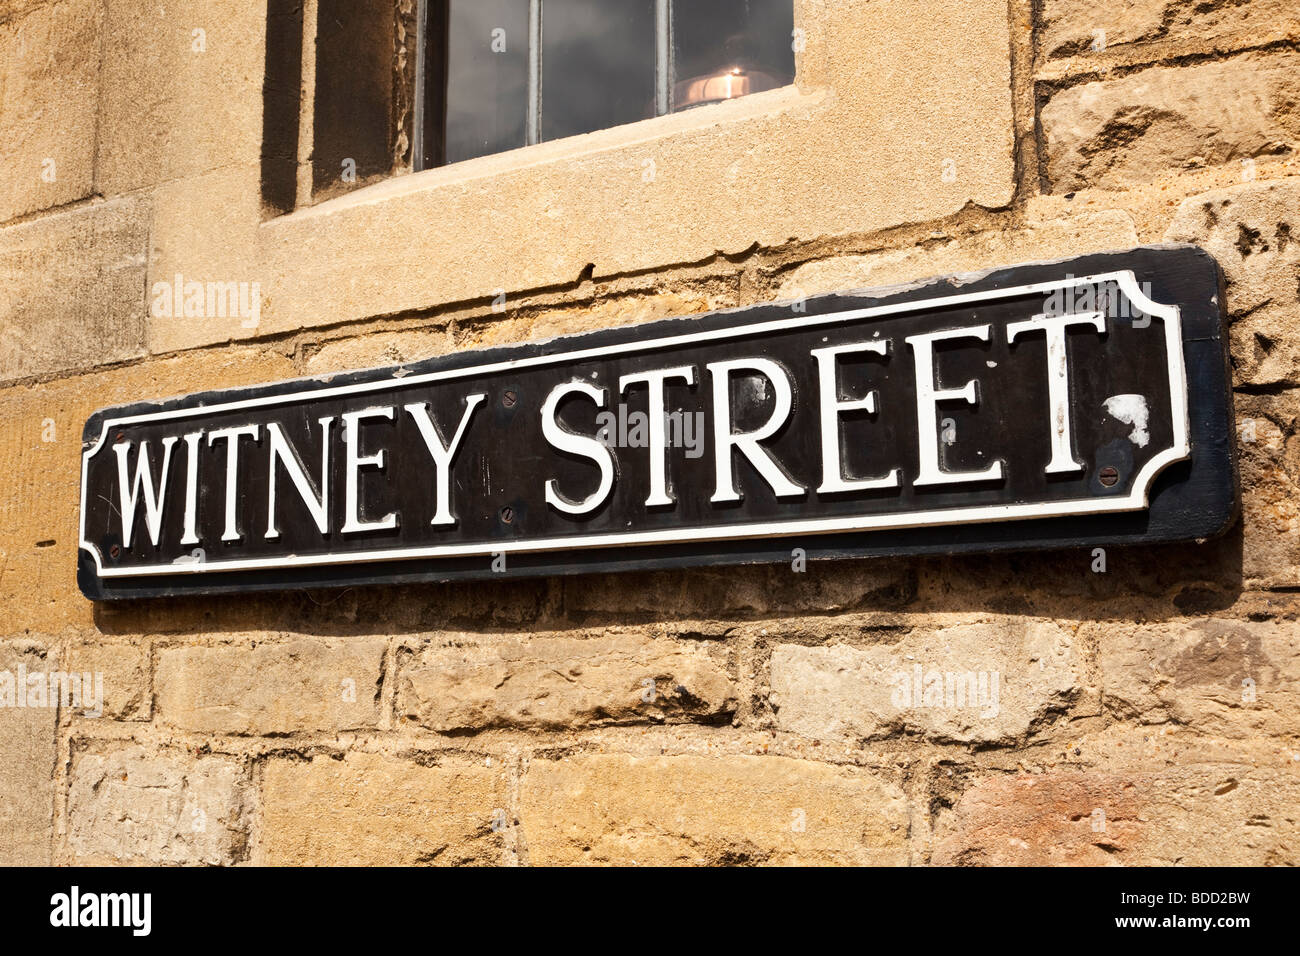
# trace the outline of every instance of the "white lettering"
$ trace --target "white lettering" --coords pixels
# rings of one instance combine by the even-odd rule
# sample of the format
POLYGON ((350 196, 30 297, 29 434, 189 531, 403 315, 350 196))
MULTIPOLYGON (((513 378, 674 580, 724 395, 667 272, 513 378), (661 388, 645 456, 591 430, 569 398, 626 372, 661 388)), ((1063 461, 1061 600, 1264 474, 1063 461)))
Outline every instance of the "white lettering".
POLYGON ((777 497, 796 497, 805 493, 805 489, 791 481, 767 450, 760 447, 759 443, 771 437, 785 424, 792 407, 792 391, 788 376, 779 364, 770 359, 754 358, 712 363, 707 365, 713 384, 714 440, 716 489, 711 502, 740 501, 742 497, 735 487, 733 468, 733 449, 740 451, 773 490, 777 497), (751 433, 733 433, 730 397, 732 372, 757 372, 770 382, 775 391, 775 407, 767 422, 751 433))
POLYGON ((254 424, 244 426, 221 429, 208 433, 208 447, 223 439, 227 444, 225 502, 225 524, 222 541, 235 541, 241 538, 236 521, 236 500, 238 469, 238 442, 240 437, 249 437, 255 442, 259 440, 261 426, 254 424))
POLYGON ((894 468, 883 477, 871 479, 845 479, 843 471, 839 417, 841 412, 862 409, 871 414, 876 414, 876 390, 869 391, 860 399, 841 399, 836 370, 836 360, 838 355, 871 352, 881 355, 887 355, 889 340, 885 339, 810 350, 818 363, 822 460, 822 482, 817 490, 819 494, 897 487, 902 469, 894 468))
POLYGON ((694 385, 694 368, 690 366, 678 367, 624 375, 619 379, 619 393, 624 393, 631 384, 647 384, 649 389, 648 395, 650 492, 645 502, 647 507, 672 505, 676 499, 668 493, 667 459, 665 382, 670 379, 680 379, 689 385, 694 385))
POLYGON ((334 419, 332 415, 318 419, 321 429, 321 466, 320 491, 318 497, 297 453, 287 442, 278 423, 268 423, 267 428, 269 438, 268 525, 265 537, 269 539, 278 538, 280 533, 276 526, 276 493, 277 483, 276 466, 277 460, 282 463, 301 499, 308 509, 320 533, 328 534, 328 509, 330 427, 334 419))
POLYGON ((432 420, 427 403, 417 403, 405 405, 405 409, 415 421, 435 465, 436 499, 435 513, 430 523, 434 525, 454 525, 455 521, 450 508, 450 482, 451 466, 475 408, 487 398, 485 393, 476 393, 467 397, 465 410, 450 443, 444 444, 439 430, 432 420))
POLYGON ((158 543, 172 448, 178 439, 173 436, 163 439, 164 452, 161 476, 157 488, 153 484, 148 465, 148 440, 141 441, 133 480, 128 480, 127 456, 131 446, 131 442, 121 442, 114 444, 113 449, 117 457, 121 514, 123 529, 123 547, 130 548, 138 497, 143 493, 146 515, 146 520, 151 542, 156 547, 158 543))
POLYGON ((397 514, 392 512, 377 521, 364 521, 360 518, 358 496, 359 472, 362 467, 372 467, 379 470, 384 468, 385 453, 382 449, 372 456, 364 457, 359 455, 360 439, 359 421, 382 418, 392 421, 394 417, 394 407, 386 406, 347 412, 342 415, 346 455, 345 486, 345 522, 341 530, 343 534, 377 530, 394 530, 397 526, 397 514))
POLYGON ((546 399, 542 409, 543 434, 549 444, 559 450, 590 459, 600 468, 600 481, 595 491, 580 501, 571 501, 559 493, 555 479, 548 479, 545 485, 545 501, 560 511, 572 515, 586 514, 600 505, 612 492, 615 472, 612 452, 597 438, 578 435, 562 427, 556 416, 558 405, 568 394, 577 393, 585 395, 603 409, 605 402, 605 390, 577 380, 555 387, 546 399))
POLYGON ((1047 344, 1047 371, 1048 379, 1050 435, 1052 454, 1045 471, 1049 474, 1081 472, 1085 466, 1074 457, 1069 406, 1069 379, 1066 328, 1073 325, 1091 325, 1100 333, 1105 333, 1105 315, 1099 311, 1089 313, 1060 315, 1038 314, 1027 320, 1009 323, 1007 327, 1008 341, 1013 342, 1023 332, 1044 332, 1047 344))
POLYGON ((1001 479, 1002 461, 994 461, 988 468, 978 471, 951 472, 941 467, 939 460, 939 439, 936 416, 938 402, 960 400, 972 405, 978 404, 977 380, 971 379, 961 389, 938 389, 936 382, 933 348, 934 342, 966 338, 989 341, 990 325, 975 326, 909 336, 905 339, 914 351, 919 445, 919 474, 914 486, 957 483, 1001 479))

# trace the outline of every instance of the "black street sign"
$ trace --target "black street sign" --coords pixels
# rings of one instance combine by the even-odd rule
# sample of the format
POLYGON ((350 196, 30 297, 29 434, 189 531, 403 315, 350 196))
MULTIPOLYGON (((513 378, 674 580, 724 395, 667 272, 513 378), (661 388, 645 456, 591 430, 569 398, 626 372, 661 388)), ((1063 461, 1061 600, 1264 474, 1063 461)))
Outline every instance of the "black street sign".
POLYGON ((78 584, 93 599, 389 582, 843 557, 1158 542, 1212 537, 1236 518, 1237 493, 1221 275, 1210 255, 1191 247, 1149 247, 880 290, 860 291, 671 320, 499 349, 466 352, 402 366, 133 404, 92 414, 84 433, 78 584))

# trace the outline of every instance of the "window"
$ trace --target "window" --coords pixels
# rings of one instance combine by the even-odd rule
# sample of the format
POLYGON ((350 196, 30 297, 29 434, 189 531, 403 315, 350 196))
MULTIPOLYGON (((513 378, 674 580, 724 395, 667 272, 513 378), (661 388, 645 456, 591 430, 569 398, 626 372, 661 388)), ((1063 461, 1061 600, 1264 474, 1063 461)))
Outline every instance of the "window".
POLYGON ((794 0, 267 0, 262 170, 263 217, 268 219, 330 199, 392 176, 603 129, 792 84, 794 77, 794 0))
POLYGON ((415 169, 429 168, 558 138, 580 134, 787 85, 794 79, 793 0, 424 0, 419 9, 421 42, 416 65, 415 169))

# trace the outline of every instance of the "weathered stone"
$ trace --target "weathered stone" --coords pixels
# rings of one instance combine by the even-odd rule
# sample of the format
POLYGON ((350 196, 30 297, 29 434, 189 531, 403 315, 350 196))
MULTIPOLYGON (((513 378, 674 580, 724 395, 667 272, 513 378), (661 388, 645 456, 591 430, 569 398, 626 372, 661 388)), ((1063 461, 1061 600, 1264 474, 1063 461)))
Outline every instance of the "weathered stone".
POLYGON ((1158 725, 1141 725, 1133 721, 1117 721, 1108 717, 1105 721, 1066 726, 1050 747, 1040 752, 1043 760, 1027 756, 1020 769, 1026 772, 1063 771, 1103 771, 1121 773, 1148 773, 1173 771, 1194 766, 1238 765, 1253 768, 1276 768, 1294 773, 1300 758, 1293 738, 1286 736, 1225 737, 1201 733, 1198 728, 1170 722, 1158 725))
POLYGON ((961 796, 954 809, 939 816, 932 862, 939 865, 1141 865, 1150 866, 1295 865, 1300 859, 1296 847, 1300 832, 1300 780, 1292 770, 1227 764, 1199 765, 1149 771, 1057 771, 1036 775, 985 776, 961 796))
POLYGON ((1119 210, 1085 212, 1064 217, 1048 212, 1042 216, 1032 216, 1023 228, 990 230, 959 238, 948 238, 893 250, 820 259, 797 266, 783 280, 777 297, 788 300, 819 294, 908 283, 951 274, 1004 267, 1015 263, 1046 260, 1133 247, 1139 242, 1132 218, 1119 210))
POLYGON ((968 743, 1011 743, 1025 738, 1048 714, 1065 710, 1079 691, 1072 634, 1050 621, 1013 621, 915 630, 896 642, 865 647, 778 645, 771 657, 771 698, 779 728, 817 739, 872 739, 915 732, 932 739, 968 743))
POLYGON ((1248 587, 1292 587, 1300 584, 1300 405, 1300 389, 1288 389, 1278 394, 1238 394, 1235 398, 1237 419, 1238 461, 1242 491, 1242 574, 1248 587))
POLYGON ((868 606, 899 606, 913 593, 914 583, 910 565, 900 561, 806 561, 806 571, 797 572, 792 564, 703 568, 632 575, 587 575, 564 579, 565 606, 572 610, 680 616, 761 613, 780 607, 788 612, 846 610, 868 606))
POLYGON ((1213 618, 1138 626, 1111 624, 1090 625, 1098 643, 1103 705, 1115 718, 1149 724, 1173 723, 1195 728, 1198 732, 1232 738, 1300 734, 1300 624, 1296 621, 1274 622, 1213 618))
POLYGON ((293 363, 279 353, 256 350, 199 352, 180 359, 139 364, 120 369, 64 379, 36 387, 0 388, 0 467, 5 475, 7 492, 0 500, 0 612, 35 632, 56 633, 69 624, 86 628, 95 625, 94 606, 80 595, 74 584, 78 534, 78 511, 68 505, 79 500, 81 430, 90 413, 103 406, 213 388, 255 383, 293 375, 293 363))
POLYGON ((897 786, 868 771, 782 757, 716 756, 635 757, 611 754, 531 761, 521 784, 520 819, 533 865, 594 864, 632 865, 739 864, 825 865, 830 864, 905 864, 908 860, 909 813, 906 798, 897 786))
POLYGON ((259 167, 247 162, 169 181, 152 190, 153 219, 150 240, 148 291, 148 345, 150 353, 161 354, 186 346, 198 334, 207 342, 226 342, 260 335, 263 307, 273 291, 266 287, 258 265, 257 228, 260 220, 259 167), (176 290, 194 289, 193 282, 203 289, 202 302, 176 302, 176 290))
POLYGON ((196 0, 180 10, 160 17, 156 8, 129 0, 108 0, 105 6, 104 48, 96 188, 102 195, 113 196, 142 187, 196 175, 221 166, 259 163, 261 102, 265 57, 265 5, 232 6, 217 0, 196 0))
POLYGON ((530 634, 527 638, 465 634, 447 635, 406 653, 399 668, 399 713, 411 716, 428 728, 442 732, 503 726, 556 729, 615 723, 715 720, 735 710, 739 692, 727 672, 724 652, 708 646, 648 638, 638 633, 599 634, 577 638, 550 634, 530 634))
POLYGON ((0 180, 0 221, 85 198, 92 193, 98 84, 100 6, 93 0, 63 0, 27 11, 0 26, 0 131, 0 166, 6 173, 0 180))
POLYGON ((720 302, 709 296, 690 296, 667 292, 623 296, 577 305, 558 304, 552 307, 522 310, 518 313, 507 312, 458 325, 455 342, 458 348, 480 348, 512 344, 532 339, 544 339, 630 325, 699 313, 732 306, 734 302, 728 299, 720 302))
POLYGON ((121 720, 149 720, 152 710, 150 650, 147 645, 124 643, 79 643, 68 648, 66 670, 83 676, 83 682, 88 673, 100 688, 102 679, 102 699, 98 701, 101 714, 91 713, 85 705, 75 711, 79 715, 121 720))
POLYGON ((1092 81, 1057 92, 1042 109, 1040 118, 1045 140, 1047 177, 1053 192, 1069 192, 1089 186, 1123 188, 1193 167, 1219 164, 1290 151, 1300 143, 1300 56, 1246 54, 1227 60, 1194 65, 1153 67, 1113 79, 1092 81))
POLYGON ((15 695, 12 702, 0 707, 0 865, 11 866, 47 865, 50 861, 54 806, 54 775, 57 758, 56 737, 57 707, 47 706, 18 706, 18 682, 20 665, 28 676, 47 673, 58 666, 56 656, 39 642, 24 639, 0 643, 0 674, 8 674, 15 695))
POLYGON ((31 10, 49 2, 49 0, 0 0, 0 23, 8 23, 24 15, 31 10))
POLYGON ((1122 4, 1100 5, 1090 0, 1043 0, 1039 23, 1038 47, 1047 59, 1119 49, 1162 41, 1195 40, 1198 45, 1221 37, 1234 36, 1246 42, 1253 38, 1267 39, 1279 33, 1300 31, 1300 17, 1292 0, 1211 0, 1189 4, 1186 0, 1127 0, 1122 4))
POLYGON ((426 633, 454 628, 504 628, 519 630, 533 625, 546 607, 547 594, 560 586, 545 579, 497 579, 471 582, 385 586, 307 591, 262 592, 245 594, 237 601, 209 598, 183 602, 103 602, 96 607, 96 621, 105 632, 124 635, 190 635, 217 631, 225 632, 349 634, 426 633))
POLYGON ((1300 343, 1293 332, 1300 323, 1300 176, 1277 180, 1257 181, 1204 193, 1184 200, 1165 235, 1166 241, 1195 243, 1212 253, 1223 269, 1227 280, 1226 304, 1232 318, 1231 349, 1236 384, 1300 386, 1300 343))
POLYGON ((106 753, 87 752, 74 760, 71 773, 68 809, 68 842, 76 856, 90 862, 117 860, 197 865, 230 865, 246 858, 250 812, 247 782, 238 762, 220 756, 199 757, 132 746, 106 753))
POLYGON ((144 347, 144 281, 148 226, 146 205, 135 200, 122 200, 56 212, 33 221, 0 229, 0 381, 74 369, 82 369, 140 355, 144 347))
POLYGON ((324 343, 307 357, 305 371, 311 375, 326 375, 339 372, 415 362, 455 350, 456 344, 446 329, 395 332, 355 337, 324 343))
POLYGON ((320 755, 306 761, 274 759, 266 766, 263 793, 264 820, 260 863, 267 865, 454 865, 502 863, 508 854, 505 838, 510 825, 506 808, 507 771, 502 765, 436 766, 357 751, 339 760, 320 755))
POLYGON ((396 51, 395 4, 390 0, 317 0, 315 43, 315 82, 312 123, 312 176, 313 198, 344 194, 362 183, 388 175, 395 164, 389 138, 395 92, 392 72, 396 51), (341 174, 346 167, 352 176, 346 181, 341 174))
POLYGON ((159 720, 192 731, 237 734, 268 734, 315 730, 336 731, 378 726, 379 721, 378 690, 386 641, 382 639, 354 638, 332 641, 305 638, 263 643, 257 635, 249 635, 246 642, 227 645, 165 648, 159 651, 155 683, 159 720))
POLYGON ((928 560, 918 568, 918 597, 896 623, 909 626, 920 620, 933 627, 933 619, 917 617, 964 607, 1020 617, 1053 618, 1064 621, 1150 615, 1155 607, 1174 612, 1173 598, 1191 582, 1226 593, 1241 586, 1240 536, 1235 529, 1211 541, 1127 548, 1103 548, 1099 555, 1094 548, 1073 548, 993 555, 975 554, 928 560))

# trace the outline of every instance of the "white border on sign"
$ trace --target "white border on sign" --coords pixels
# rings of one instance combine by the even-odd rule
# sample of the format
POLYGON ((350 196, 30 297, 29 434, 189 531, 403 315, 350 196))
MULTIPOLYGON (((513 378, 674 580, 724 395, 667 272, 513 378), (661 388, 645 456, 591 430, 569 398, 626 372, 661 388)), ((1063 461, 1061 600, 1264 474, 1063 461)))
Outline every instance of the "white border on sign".
POLYGON ((766 321, 743 326, 516 359, 404 377, 394 380, 402 387, 548 365, 859 320, 1049 292, 1057 289, 1115 282, 1142 311, 1161 320, 1165 333, 1174 439, 1172 445, 1150 459, 1136 477, 1128 495, 1027 504, 987 505, 918 512, 771 521, 716 527, 700 527, 362 551, 106 568, 98 549, 85 538, 85 502, 89 459, 102 447, 114 427, 393 389, 393 378, 106 420, 97 441, 83 453, 79 545, 93 556, 99 577, 138 577, 452 557, 491 556, 495 554, 788 536, 979 523, 1145 510, 1151 484, 1164 468, 1189 456, 1189 426, 1180 311, 1176 306, 1159 304, 1144 295, 1131 269, 1101 274, 818 315, 766 321))

